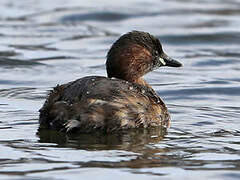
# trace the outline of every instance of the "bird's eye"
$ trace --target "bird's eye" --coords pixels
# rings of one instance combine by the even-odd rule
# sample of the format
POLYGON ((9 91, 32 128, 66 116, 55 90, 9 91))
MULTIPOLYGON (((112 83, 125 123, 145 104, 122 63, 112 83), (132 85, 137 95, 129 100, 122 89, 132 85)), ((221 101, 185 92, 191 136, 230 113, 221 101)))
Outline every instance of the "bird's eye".
POLYGON ((158 56, 159 54, 160 53, 156 50, 155 52, 154 50, 154 56, 158 56))

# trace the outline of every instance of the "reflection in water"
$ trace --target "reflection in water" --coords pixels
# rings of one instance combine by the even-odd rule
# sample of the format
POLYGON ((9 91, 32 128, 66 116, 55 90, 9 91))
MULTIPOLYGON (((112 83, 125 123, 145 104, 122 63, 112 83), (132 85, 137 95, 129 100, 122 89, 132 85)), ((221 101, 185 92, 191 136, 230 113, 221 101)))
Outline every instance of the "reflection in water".
POLYGON ((158 127, 159 128, 142 129, 123 131, 117 133, 111 134, 100 133, 92 134, 68 134, 55 131, 51 130, 40 130, 37 134, 40 138, 39 142, 44 143, 56 143, 60 147, 68 147, 81 149, 92 150, 107 150, 114 149, 125 150, 129 150, 135 152, 142 151, 142 149, 145 145, 158 143, 163 139, 166 134, 166 129, 158 127))
POLYGON ((160 154, 169 151, 164 148, 156 148, 151 145, 159 143, 163 139, 166 134, 166 129, 158 127, 157 128, 143 129, 134 130, 122 131, 116 134, 105 134, 101 133, 91 134, 68 134, 55 131, 51 130, 41 130, 37 133, 40 139, 39 142, 42 143, 53 143, 57 144, 57 147, 66 148, 70 148, 82 150, 93 151, 100 151, 103 158, 100 162, 99 160, 93 158, 88 161, 79 162, 75 163, 79 165, 83 168, 86 167, 106 167, 123 168, 121 167, 136 168, 166 166, 163 162, 167 160, 160 154), (116 153, 117 157, 121 151, 120 157, 124 158, 120 161, 114 159, 117 159, 114 156, 111 161, 105 160, 104 162, 104 151, 107 150, 111 153, 116 153))

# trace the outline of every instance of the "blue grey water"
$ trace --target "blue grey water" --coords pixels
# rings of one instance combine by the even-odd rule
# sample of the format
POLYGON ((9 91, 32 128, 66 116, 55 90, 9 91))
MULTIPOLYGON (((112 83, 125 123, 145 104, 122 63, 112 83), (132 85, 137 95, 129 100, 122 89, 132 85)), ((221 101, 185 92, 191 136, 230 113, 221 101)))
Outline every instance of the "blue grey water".
POLYGON ((129 179, 197 179, 240 179, 240 48, 240 0, 234 0, 194 0, 152 0, 114 1, 46 0, 37 1, 33 0, 0 0, 0 179, 29 180, 98 179, 110 180, 129 179), (172 118, 171 128, 166 132, 154 131, 150 132, 130 133, 126 135, 98 136, 85 135, 73 136, 49 131, 38 133, 38 110, 42 105, 49 90, 57 84, 65 83, 87 75, 101 75, 106 76, 105 67, 105 56, 112 43, 122 34, 135 29, 147 31, 155 35, 160 39, 167 54, 183 63, 185 67, 179 68, 161 68, 147 75, 146 79, 164 100, 169 108, 172 118))

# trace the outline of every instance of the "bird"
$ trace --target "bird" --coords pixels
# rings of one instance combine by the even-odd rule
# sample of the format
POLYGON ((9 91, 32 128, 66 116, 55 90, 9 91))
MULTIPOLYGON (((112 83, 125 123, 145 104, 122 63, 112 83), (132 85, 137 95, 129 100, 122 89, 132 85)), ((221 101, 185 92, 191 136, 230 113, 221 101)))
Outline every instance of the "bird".
POLYGON ((163 66, 178 67, 183 66, 180 62, 169 57, 163 50, 160 40, 147 32, 139 31, 135 30, 124 34, 114 42, 107 54, 106 59, 106 65, 107 77, 101 76, 88 76, 57 86, 51 90, 47 97, 45 102, 39 112, 39 129, 51 129, 68 133, 92 133, 98 131, 109 133, 117 132, 130 129, 143 128, 160 127, 169 128, 171 119, 167 107, 159 96, 150 85, 144 80, 143 76, 148 73, 163 66))

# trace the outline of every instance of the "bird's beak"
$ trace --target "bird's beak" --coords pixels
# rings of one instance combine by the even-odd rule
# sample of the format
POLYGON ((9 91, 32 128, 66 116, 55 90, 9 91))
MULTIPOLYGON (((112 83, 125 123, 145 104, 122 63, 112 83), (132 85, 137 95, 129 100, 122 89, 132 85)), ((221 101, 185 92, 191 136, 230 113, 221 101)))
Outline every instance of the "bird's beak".
POLYGON ((164 53, 162 53, 159 58, 159 60, 163 66, 177 67, 181 67, 183 65, 181 63, 176 60, 173 59, 164 53))

